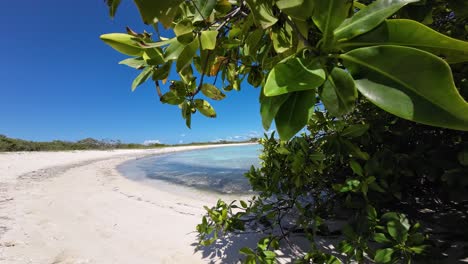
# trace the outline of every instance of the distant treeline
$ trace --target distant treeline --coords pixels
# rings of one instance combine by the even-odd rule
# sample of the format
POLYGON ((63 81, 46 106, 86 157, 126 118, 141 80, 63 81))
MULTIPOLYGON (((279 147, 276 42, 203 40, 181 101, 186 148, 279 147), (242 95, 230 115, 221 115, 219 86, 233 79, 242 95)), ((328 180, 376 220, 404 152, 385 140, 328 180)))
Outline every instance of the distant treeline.
POLYGON ((119 141, 107 140, 97 140, 92 138, 88 138, 74 142, 56 140, 49 142, 44 142, 26 141, 26 140, 10 138, 0 134, 0 152, 11 151, 50 151, 73 150, 95 150, 118 149, 142 149, 164 147, 164 144, 153 144, 147 145, 131 143, 123 143, 119 141))
MULTIPOLYGON (((171 146, 173 145, 159 144, 152 144, 146 145, 134 143, 123 143, 117 140, 97 140, 92 138, 88 138, 74 142, 57 140, 49 142, 39 142, 10 138, 4 135, 0 135, 0 152, 25 151, 52 151, 75 150, 97 150, 120 149, 147 149, 171 146)), ((184 144, 184 146, 195 145, 222 144, 253 142, 257 142, 259 139, 253 138, 249 140, 240 142, 236 141, 202 142, 197 142, 188 144, 184 144)))

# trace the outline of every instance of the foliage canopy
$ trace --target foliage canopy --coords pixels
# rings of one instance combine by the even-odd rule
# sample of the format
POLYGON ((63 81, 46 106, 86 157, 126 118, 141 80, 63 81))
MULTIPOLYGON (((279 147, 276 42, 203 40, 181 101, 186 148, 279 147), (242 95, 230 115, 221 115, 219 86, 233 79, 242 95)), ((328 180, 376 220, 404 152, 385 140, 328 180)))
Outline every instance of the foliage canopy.
MULTIPOLYGON (((374 1, 328 0, 171 0, 164 1, 135 0, 144 23, 154 26, 156 34, 137 33, 128 28, 126 34, 116 33, 102 35, 101 39, 116 50, 132 57, 119 63, 141 70, 131 89, 152 78, 162 102, 179 106, 187 125, 191 127, 191 116, 198 111, 208 117, 216 117, 216 111, 202 95, 212 100, 223 100, 227 91, 240 90, 246 81, 254 87, 260 87, 260 112, 264 128, 268 130, 274 119, 281 143, 272 136, 261 140, 264 147, 261 169, 252 168, 247 176, 258 195, 250 201, 227 204, 221 201, 210 209, 198 227, 201 245, 209 245, 230 233, 248 229, 268 232, 255 249, 242 248, 246 263, 273 263, 276 257, 275 249, 290 245, 288 237, 298 232, 305 234, 311 245, 304 253, 296 256, 298 263, 339 263, 343 260, 370 261, 381 263, 409 262, 416 256, 426 252, 429 246, 427 230, 416 220, 428 220, 420 213, 429 207, 455 211, 452 216, 466 224, 466 192, 468 187, 467 152, 468 109, 467 94, 468 53, 467 2, 456 0, 378 0, 374 1), (316 245, 314 237, 334 235, 329 225, 329 220, 340 220, 343 224, 338 231, 341 240, 338 254, 329 255, 316 245), (165 38, 159 34, 159 25, 174 30, 174 38, 165 38), (169 73, 175 69, 181 79, 169 81, 167 91, 163 92, 169 73), (293 138, 305 125, 309 133, 293 138), (219 75, 223 87, 216 87, 219 75)), ((120 1, 108 1, 110 15, 114 16, 120 1)), ((442 225, 437 227, 444 229, 451 225, 442 225)))

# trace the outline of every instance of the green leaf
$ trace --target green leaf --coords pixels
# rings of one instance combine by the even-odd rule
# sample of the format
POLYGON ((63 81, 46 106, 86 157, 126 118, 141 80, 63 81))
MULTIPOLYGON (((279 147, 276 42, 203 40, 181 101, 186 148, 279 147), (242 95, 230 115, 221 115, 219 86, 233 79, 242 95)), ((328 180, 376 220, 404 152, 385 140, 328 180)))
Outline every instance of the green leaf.
MULTIPOLYGON (((186 101, 185 100, 182 104, 181 109, 182 116, 186 121, 186 125, 190 130, 191 126, 191 123, 192 107, 190 102, 186 101)), ((204 207, 208 212, 212 212, 211 211, 208 207, 204 206, 204 207)))
POLYGON ((339 40, 344 39, 344 40, 352 38, 367 32, 373 29, 383 22, 386 18, 390 16, 407 4, 419 1, 420 0, 377 0, 353 15, 352 17, 347 19, 334 31, 335 39, 339 40))
POLYGON ((391 243, 391 240, 388 239, 385 235, 386 234, 380 233, 375 233, 374 236, 374 240, 379 243, 383 244, 387 243, 391 243))
POLYGON ((285 94, 277 96, 268 97, 264 96, 263 92, 261 92, 260 99, 261 107, 260 111, 262 118, 262 124, 265 130, 269 130, 271 124, 283 103, 287 100, 290 94, 285 94))
POLYGON ((273 13, 272 2, 268 0, 246 0, 247 3, 252 13, 254 20, 256 24, 264 29, 268 28, 275 24, 278 20, 274 14, 273 13))
POLYGON ((113 18, 114 18, 118 7, 120 4, 121 0, 106 0, 106 2, 109 8, 109 15, 113 18))
POLYGON ((343 49, 351 49, 359 47, 377 45, 396 45, 413 47, 427 51, 444 58, 449 63, 456 63, 468 61, 468 42, 454 39, 437 32, 426 26, 413 20, 401 19, 387 20, 374 30, 343 43, 338 46, 343 49))
POLYGON ((168 62, 154 70, 153 75, 153 80, 163 80, 167 78, 168 78, 172 64, 172 61, 170 61, 168 62))
POLYGON ((153 24, 158 20, 162 23, 165 28, 169 28, 170 27, 175 16, 176 16, 179 9, 179 5, 184 1, 182 0, 166 0, 162 1, 146 0, 134 0, 138 8, 141 15, 142 19, 145 24, 153 24))
POLYGON ((341 132, 341 136, 351 138, 353 138, 361 136, 368 130, 370 126, 367 124, 354 124, 356 125, 351 125, 347 127, 341 132))
POLYGON ((199 112, 206 116, 211 118, 215 118, 216 117, 216 113, 214 109, 207 101, 200 99, 196 99, 194 100, 195 106, 199 112))
POLYGON ((391 237, 395 239, 397 242, 401 243, 405 242, 408 236, 408 234, 403 225, 398 221, 396 221, 392 220, 387 223, 387 230, 391 237))
POLYGON ((134 36, 128 34, 120 33, 110 33, 108 34, 104 34, 100 36, 100 39, 104 41, 105 43, 121 53, 131 56, 141 56, 143 52, 143 50, 138 44, 134 36))
POLYGON ((255 58, 256 55, 258 50, 261 45, 261 41, 264 34, 264 30, 262 29, 256 29, 249 34, 246 39, 243 51, 246 56, 251 56, 255 58))
POLYGON ((303 21, 305 21, 310 18, 313 14, 314 6, 316 1, 314 0, 281 0, 277 2, 276 3, 277 7, 283 12, 288 15, 296 19, 303 21))
POLYGON ((177 59, 176 64, 176 68, 177 72, 181 71, 186 67, 191 64, 192 61, 194 56, 195 56, 199 46, 199 41, 195 38, 191 43, 186 46, 185 47, 177 59))
POLYGON ((321 85, 325 80, 325 73, 317 59, 306 60, 301 58, 293 57, 282 63, 278 63, 270 72, 267 78, 264 88, 264 94, 267 96, 274 96, 296 91, 309 90, 314 89, 321 85))
POLYGON ((166 61, 173 60, 177 60, 184 49, 186 45, 183 44, 177 41, 173 41, 166 49, 164 53, 165 59, 166 61))
POLYGON ((363 170, 360 164, 354 160, 350 160, 350 162, 349 163, 351 168, 354 173, 360 176, 363 176, 363 170))
POLYGON ((353 1, 337 0, 328 0, 326 1, 316 1, 316 4, 313 17, 312 17, 314 22, 321 31, 322 31, 323 35, 322 39, 323 41, 322 45, 328 48, 332 41, 333 37, 333 31, 349 16, 350 10, 353 1))
POLYGON ((119 64, 127 65, 128 66, 136 69, 140 69, 143 67, 147 66, 146 62, 145 61, 142 57, 137 57, 135 58, 130 58, 120 61, 119 64))
POLYGON ((218 89, 214 86, 210 84, 204 83, 202 86, 201 90, 204 95, 214 100, 221 100, 225 98, 225 94, 224 94, 218 89))
POLYGON ((195 5, 196 5, 195 16, 193 20, 194 22, 208 20, 209 17, 214 9, 216 4, 216 0, 192 0, 194 1, 190 1, 195 5))
POLYGON ((134 80, 132 84, 132 91, 133 91, 140 85, 150 78, 152 73, 152 67, 146 67, 134 80))
POLYGON ((240 205, 241 203, 242 208, 247 208, 248 206, 246 202, 242 200, 240 200, 240 205))
POLYGON ((275 118, 276 127, 280 136, 281 140, 288 140, 292 137, 304 127, 313 113, 315 102, 315 91, 311 90, 312 91, 304 91, 296 92, 292 93, 282 105, 279 110, 275 118))
POLYGON ((176 91, 172 90, 170 90, 161 97, 160 100, 163 103, 165 103, 174 105, 178 105, 184 102, 186 98, 178 96, 176 91))
POLYGON ((288 50, 292 47, 292 41, 291 36, 287 31, 285 27, 280 27, 282 28, 274 28, 271 32, 270 36, 272 40, 274 50, 278 53, 282 53, 287 51, 288 50))
POLYGON ((145 49, 143 54, 143 58, 149 66, 150 65, 158 65, 166 63, 162 54, 158 48, 152 48, 150 49, 145 49))
POLYGON ((392 258, 392 253, 393 255, 394 251, 392 248, 387 248, 385 249, 380 249, 376 251, 376 256, 375 254, 374 261, 376 261, 378 263, 388 263, 390 262, 392 258))
POLYGON ((353 50, 340 56, 343 60, 345 65, 356 80, 356 85, 359 91, 372 102, 384 110, 405 119, 429 125, 462 130, 468 130, 468 104, 460 95, 455 87, 450 67, 441 59, 429 53, 414 48, 395 46, 375 46, 353 50))
POLYGON ((216 46, 216 40, 218 32, 219 31, 212 30, 210 31, 201 31, 200 37, 201 47, 202 50, 214 50, 216 46))
POLYGON ((354 107, 355 101, 357 98, 357 92, 353 78, 349 74, 349 73, 342 69, 337 67, 335 67, 329 75, 327 79, 323 85, 320 97, 325 107, 329 113, 335 116, 340 116, 349 113, 354 107))
POLYGON ((193 41, 194 37, 193 28, 194 30, 191 20, 188 19, 184 19, 177 23, 175 27, 174 28, 174 33, 176 34, 178 42, 185 44, 187 44, 193 41))
POLYGON ((240 249, 239 252, 240 253, 248 256, 249 255, 255 255, 255 254, 252 249, 251 249, 247 247, 244 247, 240 249))

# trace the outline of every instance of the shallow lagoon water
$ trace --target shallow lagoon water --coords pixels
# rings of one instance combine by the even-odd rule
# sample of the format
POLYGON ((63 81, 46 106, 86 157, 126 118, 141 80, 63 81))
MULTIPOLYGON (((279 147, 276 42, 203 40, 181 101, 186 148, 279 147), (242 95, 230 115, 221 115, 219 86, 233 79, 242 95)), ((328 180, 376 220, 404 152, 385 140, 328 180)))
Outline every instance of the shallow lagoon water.
POLYGON ((252 165, 258 167, 260 161, 258 157, 261 151, 261 145, 246 145, 244 146, 229 146, 179 152, 148 157, 136 160, 129 161, 119 166, 118 169, 122 174, 132 179, 139 180, 145 180, 149 179, 160 180, 191 187, 224 193, 247 193, 251 192, 250 186, 248 180, 244 177, 244 173, 248 171, 252 165))

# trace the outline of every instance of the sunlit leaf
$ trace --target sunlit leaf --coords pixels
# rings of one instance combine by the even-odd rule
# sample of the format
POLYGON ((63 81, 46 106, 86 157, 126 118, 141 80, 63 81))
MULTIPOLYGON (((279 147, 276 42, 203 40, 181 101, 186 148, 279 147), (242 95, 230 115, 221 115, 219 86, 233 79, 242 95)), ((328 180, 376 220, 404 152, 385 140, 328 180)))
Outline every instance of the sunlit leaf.
POLYGON ((274 96, 295 91, 308 90, 314 89, 321 85, 325 80, 325 72, 321 67, 320 63, 315 59, 311 59, 307 60, 295 57, 293 57, 282 63, 277 64, 270 72, 265 83, 264 94, 267 96, 274 96))
POLYGON ((150 78, 152 74, 152 68, 150 67, 146 67, 134 80, 132 84, 132 91, 133 91, 140 85, 150 78))
POLYGON ((101 40, 102 40, 107 44, 116 50, 126 55, 133 56, 141 56, 144 50, 140 47, 135 39, 135 37, 127 34, 119 33, 110 33, 108 34, 104 34, 100 36, 101 40))
POLYGON ((350 18, 346 19, 339 27, 335 29, 334 33, 336 40, 345 39, 350 39, 357 36, 367 32, 373 29, 383 22, 386 18, 390 16, 407 4, 419 1, 420 0, 377 0, 356 13, 350 18))
POLYGON ((355 79, 356 86, 360 92, 372 102, 383 109, 402 118, 430 125, 462 130, 468 130, 468 104, 460 95, 454 84, 450 68, 443 60, 427 52, 412 48, 397 46, 375 46, 356 49, 344 54, 340 55, 348 69, 355 79))

